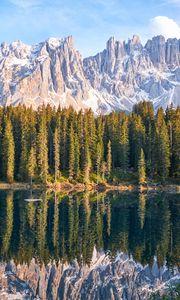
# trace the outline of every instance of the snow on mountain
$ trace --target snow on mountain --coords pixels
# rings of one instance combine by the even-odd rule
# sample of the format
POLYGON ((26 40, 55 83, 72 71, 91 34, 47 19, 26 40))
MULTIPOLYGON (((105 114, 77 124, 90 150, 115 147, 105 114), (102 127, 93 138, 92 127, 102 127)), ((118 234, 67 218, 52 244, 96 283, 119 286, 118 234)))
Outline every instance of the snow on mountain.
POLYGON ((12 44, 3 43, 0 47, 0 105, 17 105, 20 103, 28 106, 32 105, 35 109, 43 103, 58 107, 67 107, 71 105, 77 110, 91 107, 95 113, 107 113, 114 110, 125 110, 130 111, 135 103, 141 100, 150 100, 153 102, 155 109, 161 106, 165 109, 172 101, 175 106, 180 105, 180 40, 174 39, 165 40, 163 36, 158 36, 148 41, 144 47, 137 35, 127 41, 129 42, 115 40, 113 37, 108 40, 106 49, 94 56, 83 59, 79 52, 75 49, 72 36, 62 39, 54 38, 50 38, 46 41, 33 46, 26 45, 20 41, 13 42, 12 44))
POLYGON ((46 265, 40 264, 33 259, 29 264, 25 263, 16 265, 12 260, 10 263, 0 263, 0 298, 5 299, 40 299, 44 300, 49 299, 84 299, 88 300, 95 299, 120 299, 124 300, 131 299, 137 300, 142 299, 149 299, 153 293, 158 292, 162 295, 179 282, 180 277, 177 267, 170 271, 166 266, 159 267, 155 258, 152 267, 144 266, 136 262, 130 257, 123 253, 118 253, 114 259, 102 252, 97 252, 95 247, 90 265, 85 264, 79 265, 75 259, 72 263, 62 262, 57 263, 53 262, 46 265))

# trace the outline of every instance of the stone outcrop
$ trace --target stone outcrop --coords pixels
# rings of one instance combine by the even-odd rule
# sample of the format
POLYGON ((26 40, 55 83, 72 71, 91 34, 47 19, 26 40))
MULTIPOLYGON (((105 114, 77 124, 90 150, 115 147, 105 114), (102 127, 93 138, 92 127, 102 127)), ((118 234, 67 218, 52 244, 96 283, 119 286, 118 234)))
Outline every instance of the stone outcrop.
POLYGON ((17 265, 12 261, 6 264, 0 263, 0 299, 9 299, 11 294, 11 299, 26 299, 59 300, 68 299, 79 300, 106 299, 110 300, 116 299, 123 300, 132 299, 136 300, 143 299, 149 299, 152 294, 158 291, 162 296, 169 287, 178 283, 180 277, 177 269, 169 271, 165 266, 159 268, 155 259, 152 267, 146 266, 144 267, 140 264, 136 263, 133 259, 122 253, 119 254, 113 259, 103 253, 97 253, 94 248, 93 258, 90 265, 80 265, 75 261, 71 263, 50 263, 46 266, 43 264, 38 264, 33 258, 29 265, 25 263, 17 265))
POLYGON ((28 106, 32 105, 35 109, 40 105, 45 104, 49 104, 56 107, 67 107, 71 105, 77 110, 91 107, 93 111, 97 113, 101 112, 105 113, 115 110, 125 110, 130 111, 135 103, 141 100, 151 100, 156 108, 161 106, 165 109, 172 101, 176 107, 180 102, 180 40, 174 39, 165 40, 163 36, 154 37, 143 46, 138 36, 134 35, 128 42, 123 41, 119 41, 112 37, 107 42, 106 49, 94 56, 83 59, 78 51, 75 48, 72 36, 63 39, 51 38, 35 46, 28 46, 19 41, 10 44, 4 43, 0 45, 0 105, 17 105, 20 103, 28 106))

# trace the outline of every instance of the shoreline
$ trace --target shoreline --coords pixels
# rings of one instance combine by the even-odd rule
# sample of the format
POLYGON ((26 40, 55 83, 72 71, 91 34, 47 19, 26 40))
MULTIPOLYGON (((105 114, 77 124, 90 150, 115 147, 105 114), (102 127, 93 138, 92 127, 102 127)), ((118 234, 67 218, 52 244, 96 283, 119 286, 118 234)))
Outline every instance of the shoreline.
POLYGON ((105 184, 99 184, 91 183, 87 185, 81 183, 77 183, 73 184, 68 182, 64 182, 55 184, 47 184, 46 186, 41 184, 33 184, 32 186, 28 183, 19 182, 9 183, 0 182, 0 190, 49 190, 59 192, 74 192, 97 191, 108 192, 112 191, 131 192, 155 192, 162 191, 172 193, 180 193, 180 185, 174 184, 168 184, 164 185, 156 184, 151 184, 144 186, 139 186, 138 184, 124 183, 117 185, 111 185, 107 183, 105 184))

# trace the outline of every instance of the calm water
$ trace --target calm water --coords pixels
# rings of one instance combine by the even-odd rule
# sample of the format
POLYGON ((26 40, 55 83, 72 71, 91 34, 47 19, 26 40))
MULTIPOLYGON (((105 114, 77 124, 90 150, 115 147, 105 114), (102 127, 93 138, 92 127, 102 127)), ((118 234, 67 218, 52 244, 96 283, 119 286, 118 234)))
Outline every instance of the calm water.
POLYGON ((30 192, 20 191, 0 191, 0 254, 1 260, 6 261, 13 259, 17 262, 30 262, 34 256, 38 261, 47 263, 52 259, 61 260, 70 262, 75 258, 80 262, 90 263, 94 246, 99 250, 106 250, 114 257, 118 250, 128 254, 132 254, 135 260, 143 264, 152 263, 154 256, 157 256, 158 264, 162 266, 165 260, 168 266, 173 266, 179 264, 180 238, 179 232, 180 226, 180 208, 179 195, 174 194, 140 194, 130 193, 126 194, 114 193, 110 193, 106 195, 86 193, 76 194, 69 196, 64 196, 60 194, 34 192, 30 196, 30 192), (32 196, 35 198, 41 198, 43 202, 29 203, 23 200, 32 196))

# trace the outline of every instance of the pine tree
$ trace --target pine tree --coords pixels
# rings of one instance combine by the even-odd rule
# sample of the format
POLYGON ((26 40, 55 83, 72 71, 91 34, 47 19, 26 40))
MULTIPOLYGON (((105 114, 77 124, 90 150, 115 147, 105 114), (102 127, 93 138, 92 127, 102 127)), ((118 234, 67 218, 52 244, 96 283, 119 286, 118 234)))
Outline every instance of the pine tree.
POLYGON ((75 178, 78 179, 80 171, 80 150, 78 136, 76 132, 74 139, 74 168, 75 178))
POLYGON ((93 110, 89 109, 86 114, 87 124, 87 129, 89 140, 89 149, 92 163, 92 167, 94 167, 96 165, 96 161, 97 139, 96 120, 94 116, 93 110))
POLYGON ((179 156, 180 150, 180 108, 174 109, 172 105, 166 109, 166 120, 169 134, 170 144, 170 150, 171 154, 170 156, 171 162, 170 175, 173 176, 177 177, 180 176, 180 154, 179 156))
POLYGON ((48 153, 47 136, 46 117, 44 112, 43 110, 40 114, 39 127, 37 139, 38 153, 38 163, 39 175, 41 182, 46 183, 47 183, 48 171, 48 153))
POLYGON ((60 147, 61 151, 60 155, 61 159, 60 163, 61 165, 62 170, 65 170, 67 166, 67 135, 68 131, 67 124, 67 112, 65 109, 62 113, 61 120, 61 143, 60 147))
POLYGON ((175 113, 173 121, 173 133, 172 150, 172 175, 176 177, 180 177, 180 107, 178 107, 175 112, 175 113))
POLYGON ((102 166, 102 162, 104 159, 104 149, 103 140, 104 126, 102 116, 100 116, 97 120, 97 138, 96 155, 96 169, 97 175, 100 175, 100 171, 102 166))
POLYGON ((141 148, 139 160, 138 165, 138 178, 139 184, 141 184, 145 183, 146 179, 146 168, 145 161, 144 152, 142 148, 141 148))
POLYGON ((138 162, 141 150, 141 148, 144 148, 145 134, 145 128, 142 122, 142 121, 141 117, 135 114, 133 114, 131 118, 130 131, 129 140, 130 138, 130 154, 131 166, 135 168, 136 169, 138 169, 138 162))
POLYGON ((120 131, 119 144, 120 148, 119 155, 120 167, 124 170, 126 170, 128 168, 129 162, 129 144, 128 127, 128 118, 125 114, 123 117, 123 118, 120 123, 120 131))
POLYGON ((96 160, 96 165, 97 175, 100 175, 100 172, 102 164, 102 146, 99 142, 97 145, 96 160))
POLYGON ((84 181, 85 183, 89 183, 89 179, 91 166, 91 162, 89 148, 88 144, 87 137, 85 137, 84 153, 84 164, 83 169, 84 181))
POLYGON ((108 145, 107 149, 108 147, 107 156, 107 171, 108 177, 110 175, 112 167, 112 159, 111 146, 111 142, 109 139, 108 145))
POLYGON ((12 183, 14 179, 14 163, 15 149, 13 133, 11 121, 8 117, 5 117, 5 126, 4 131, 2 144, 3 162, 3 172, 4 178, 7 182, 12 183))
POLYGON ((156 170, 158 174, 162 178, 163 182, 167 177, 169 175, 170 161, 170 143, 169 139, 167 126, 165 122, 163 109, 159 109, 157 113, 155 126, 156 136, 156 150, 155 160, 156 170))
POLYGON ((32 183, 32 182, 35 176, 36 166, 37 166, 36 163, 36 153, 35 148, 36 147, 32 146, 30 151, 28 161, 27 163, 28 177, 30 179, 31 185, 32 183))
POLYGON ((2 145, 3 129, 3 125, 2 127, 3 121, 3 109, 4 108, 0 107, 0 179, 2 179, 2 171, 3 173, 2 166, 2 145))
POLYGON ((22 181, 26 181, 28 176, 27 166, 28 164, 28 141, 29 143, 28 138, 29 138, 28 133, 28 122, 26 113, 25 111, 22 115, 21 120, 21 151, 20 164, 20 168, 19 173, 20 171, 20 177, 22 181))
POLYGON ((59 131, 57 127, 56 126, 54 133, 53 143, 54 145, 54 173, 55 183, 60 175, 60 148, 59 131))
POLYGON ((72 123, 71 125, 70 131, 69 142, 69 179, 73 179, 74 175, 74 170, 75 160, 75 156, 74 141, 74 131, 72 123))

